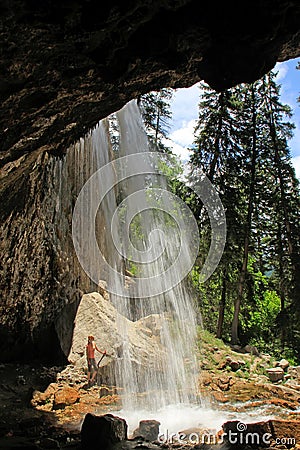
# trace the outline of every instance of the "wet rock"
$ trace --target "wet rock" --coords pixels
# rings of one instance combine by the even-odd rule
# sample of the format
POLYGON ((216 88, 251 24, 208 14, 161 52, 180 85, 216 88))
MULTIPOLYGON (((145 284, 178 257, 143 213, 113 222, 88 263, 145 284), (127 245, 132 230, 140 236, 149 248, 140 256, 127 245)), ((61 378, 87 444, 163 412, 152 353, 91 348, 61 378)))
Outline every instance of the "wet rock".
POLYGON ((273 368, 267 369, 267 371, 269 378, 271 382, 277 382, 283 380, 284 376, 284 373, 283 369, 279 367, 277 367, 273 368))
POLYGON ((75 403, 79 400, 80 396, 78 391, 71 387, 65 386, 56 392, 55 392, 53 404, 53 409, 63 409, 67 406, 69 406, 75 403))
POLYGON ((149 441, 153 441, 157 440, 159 434, 159 430, 160 422, 159 422, 155 420, 144 420, 139 422, 139 426, 133 433, 133 438, 140 436, 144 438, 145 440, 149 441))
POLYGON ((51 438, 45 438, 41 440, 40 439, 39 446, 43 449, 59 449, 60 447, 59 443, 58 441, 51 438))
POLYGON ((82 425, 81 432, 81 441, 83 450, 90 450, 95 447, 98 450, 107 450, 113 446, 116 443, 127 439, 127 424, 124 419, 108 414, 102 416, 98 416, 91 414, 87 414, 82 425))
POLYGON ((222 425, 224 432, 223 438, 225 442, 232 446, 237 444, 242 445, 248 445, 249 443, 257 447, 261 445, 266 446, 266 444, 270 444, 270 439, 268 442, 264 442, 266 435, 269 439, 273 435, 269 432, 271 431, 270 426, 268 422, 261 422, 250 424, 236 420, 227 422, 222 425))

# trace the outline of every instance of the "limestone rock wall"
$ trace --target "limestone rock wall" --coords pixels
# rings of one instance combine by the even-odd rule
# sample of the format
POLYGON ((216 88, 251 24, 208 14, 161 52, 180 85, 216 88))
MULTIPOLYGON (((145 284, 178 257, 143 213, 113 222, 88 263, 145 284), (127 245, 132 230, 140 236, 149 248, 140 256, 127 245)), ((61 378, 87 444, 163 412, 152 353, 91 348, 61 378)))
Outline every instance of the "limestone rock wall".
POLYGON ((62 161, 41 152, 32 162, 27 171, 23 176, 23 183, 18 193, 17 200, 20 206, 16 204, 6 219, 1 225, 1 283, 0 328, 1 340, 0 351, 2 359, 9 359, 13 356, 23 358, 24 352, 35 357, 44 353, 45 359, 60 355, 59 344, 55 327, 59 312, 71 301, 76 303, 82 294, 79 290, 77 263, 73 253, 71 236, 69 231, 72 205, 68 192, 63 193, 69 205, 62 204, 58 172, 62 161))
POLYGON ((62 188, 63 207, 59 207, 57 202, 60 178, 58 162, 69 146, 80 138, 102 118, 124 105, 128 100, 148 91, 166 86, 175 87, 186 87, 203 78, 218 90, 243 81, 252 81, 273 67, 276 61, 296 57, 300 55, 300 6, 298 0, 248 0, 238 3, 234 0, 220 2, 192 0, 135 0, 131 2, 83 0, 35 2, 30 0, 0 0, 0 137, 0 186, 1 246, 0 359, 8 358, 59 355, 61 336, 72 336, 73 320, 82 291, 91 291, 87 280, 79 279, 77 264, 73 257, 68 229, 74 193, 67 184, 62 188))
POLYGON ((55 0, 44 2, 34 2, 30 0, 0 0, 0 64, 1 68, 0 83, 1 112, 0 123, 0 134, 2 138, 0 153, 1 166, 16 160, 22 155, 45 146, 55 152, 64 152, 72 142, 82 136, 102 118, 121 107, 129 100, 142 93, 165 86, 180 87, 191 85, 202 78, 219 90, 243 81, 252 81, 273 67, 276 61, 296 57, 300 54, 300 9, 298 0, 245 0, 239 4, 234 0, 219 1, 179 0, 136 0, 129 2, 114 0, 107 2, 72 0, 66 3, 55 0))
MULTIPOLYGON (((61 157, 43 151, 26 156, 31 160, 27 170, 23 170, 22 183, 15 201, 10 203, 11 209, 0 226, 1 236, 1 273, 0 286, 2 297, 0 305, 0 358, 4 360, 41 357, 63 362, 68 354, 72 340, 74 320, 79 302, 83 294, 97 289, 101 290, 101 286, 95 286, 82 269, 75 253, 72 238, 72 214, 79 192, 92 173, 97 169, 97 158, 95 152, 100 151, 93 146, 94 138, 92 132, 74 145, 70 146, 66 154, 61 157)), ((105 255, 109 255, 109 240, 104 233, 105 223, 105 215, 101 209, 97 217, 96 230, 97 241, 105 255)), ((11 165, 10 172, 13 177, 15 167, 11 165)), ((84 243, 84 229, 82 237, 84 243)))

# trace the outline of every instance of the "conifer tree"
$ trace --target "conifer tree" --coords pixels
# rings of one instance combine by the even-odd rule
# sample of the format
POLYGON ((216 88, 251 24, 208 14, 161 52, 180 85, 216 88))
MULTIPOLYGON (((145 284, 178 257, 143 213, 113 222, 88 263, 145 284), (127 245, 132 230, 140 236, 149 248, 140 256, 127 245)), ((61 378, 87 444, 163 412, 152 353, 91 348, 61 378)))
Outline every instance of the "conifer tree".
POLYGON ((160 151, 165 152, 170 152, 170 148, 165 145, 163 141, 167 136, 169 128, 169 123, 172 116, 170 106, 170 102, 172 98, 173 90, 169 88, 164 88, 159 91, 154 91, 139 97, 138 99, 148 137, 153 146, 160 151))
MULTIPOLYGON (((213 304, 217 325, 217 336, 221 337, 224 318, 227 326, 229 313, 225 313, 226 308, 233 311, 231 338, 233 343, 238 343, 240 338, 255 339, 251 334, 255 320, 259 322, 258 314, 262 315, 262 304, 266 310, 272 305, 273 309, 268 316, 275 322, 277 307, 276 294, 280 297, 281 310, 276 323, 280 330, 282 349, 291 348, 297 353, 292 334, 298 334, 300 340, 299 322, 295 322, 291 313, 299 311, 299 268, 299 189, 289 154, 288 141, 292 134, 293 124, 287 121, 291 112, 287 106, 280 103, 280 89, 275 80, 275 74, 271 73, 251 85, 241 85, 228 91, 217 93, 203 86, 199 110, 199 120, 195 133, 195 144, 191 154, 191 160, 196 170, 205 171, 218 190, 226 210, 228 229, 228 237, 224 255, 216 272, 200 293, 206 308, 210 299, 213 304)), ((203 242, 201 252, 209 245, 209 230, 207 221, 200 204, 197 209, 203 242)), ((274 339, 273 330, 264 328, 264 338, 270 342, 274 339)))
POLYGON ((269 170, 272 169, 272 184, 270 184, 270 199, 273 205, 276 227, 273 240, 274 244, 274 267, 278 280, 277 288, 281 301, 281 309, 278 320, 281 331, 281 343, 283 351, 286 344, 295 343, 295 335, 300 343, 300 332, 299 321, 294 323, 293 313, 300 311, 299 299, 300 285, 299 275, 300 265, 300 218, 299 213, 300 209, 299 186, 291 160, 290 152, 287 141, 291 138, 294 125, 285 119, 291 117, 291 110, 289 106, 280 104, 280 89, 275 80, 275 74, 271 72, 264 77, 264 95, 266 106, 265 118, 268 137, 269 159, 269 170))
MULTIPOLYGON (((202 83, 201 88, 201 100, 199 106, 199 120, 195 130, 195 143, 191 155, 191 159, 193 170, 191 177, 191 182, 199 177, 203 170, 220 194, 226 213, 228 227, 227 244, 220 264, 212 279, 201 291, 202 306, 205 302, 210 315, 218 315, 217 336, 221 338, 227 300, 230 295, 228 287, 230 280, 240 264, 240 252, 236 252, 236 248, 241 246, 237 242, 242 240, 240 226, 242 209, 238 174, 242 166, 242 157, 240 145, 240 132, 238 127, 240 112, 240 97, 239 92, 227 91, 217 93, 202 83), (233 157, 241 163, 235 161, 233 157)), ((201 237, 201 248, 198 263, 200 268, 204 262, 210 241, 210 230, 207 216, 202 209, 202 204, 197 204, 195 208, 195 215, 198 217, 201 237)))

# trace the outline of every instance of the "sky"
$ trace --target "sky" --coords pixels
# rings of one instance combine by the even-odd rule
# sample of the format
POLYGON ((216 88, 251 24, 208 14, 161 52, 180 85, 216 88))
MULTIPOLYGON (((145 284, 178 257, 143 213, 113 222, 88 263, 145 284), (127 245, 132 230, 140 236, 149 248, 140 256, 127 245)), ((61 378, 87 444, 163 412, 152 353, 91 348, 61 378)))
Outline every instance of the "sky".
MULTIPOLYGON (((198 115, 198 107, 200 91, 198 83, 190 88, 179 89, 175 92, 171 106, 172 114, 172 120, 169 135, 174 153, 181 157, 182 160, 187 160, 189 156, 187 148, 191 146, 193 142, 193 135, 194 129, 198 115)), ((293 139, 289 143, 291 151, 292 161, 296 171, 297 176, 300 180, 300 104, 296 101, 300 94, 300 70, 296 70, 297 63, 300 62, 299 58, 277 64, 273 70, 278 71, 277 77, 277 81, 281 86, 281 102, 291 106, 293 113, 291 120, 296 126, 293 139)))

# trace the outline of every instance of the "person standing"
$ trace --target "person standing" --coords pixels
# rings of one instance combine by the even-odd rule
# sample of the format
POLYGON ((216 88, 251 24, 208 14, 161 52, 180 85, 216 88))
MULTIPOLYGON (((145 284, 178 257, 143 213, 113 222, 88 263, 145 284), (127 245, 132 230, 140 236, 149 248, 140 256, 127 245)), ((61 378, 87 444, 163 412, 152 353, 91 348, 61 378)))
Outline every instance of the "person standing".
POLYGON ((88 336, 88 342, 86 346, 86 352, 88 368, 88 385, 91 386, 94 384, 97 373, 97 369, 98 370, 95 358, 95 350, 104 355, 106 355, 106 350, 102 351, 98 348, 95 342, 94 337, 94 336, 90 335, 92 336, 88 336))

